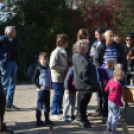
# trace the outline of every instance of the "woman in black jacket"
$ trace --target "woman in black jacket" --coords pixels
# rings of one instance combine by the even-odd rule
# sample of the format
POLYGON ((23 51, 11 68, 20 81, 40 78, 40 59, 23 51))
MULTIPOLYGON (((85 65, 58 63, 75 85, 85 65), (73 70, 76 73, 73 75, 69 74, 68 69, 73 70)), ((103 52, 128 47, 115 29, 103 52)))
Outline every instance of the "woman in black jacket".
POLYGON ((127 60, 127 64, 126 79, 127 85, 131 84, 130 83, 130 79, 132 78, 133 86, 134 84, 134 46, 133 37, 134 39, 133 33, 128 33, 125 35, 126 43, 123 47, 124 47, 124 48, 127 60))

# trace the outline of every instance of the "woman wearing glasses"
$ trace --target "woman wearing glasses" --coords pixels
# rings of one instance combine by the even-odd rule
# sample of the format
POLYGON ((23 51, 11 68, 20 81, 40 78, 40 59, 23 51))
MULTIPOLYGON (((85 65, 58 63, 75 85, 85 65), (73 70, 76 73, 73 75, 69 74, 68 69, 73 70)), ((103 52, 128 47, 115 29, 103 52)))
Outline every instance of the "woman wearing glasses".
POLYGON ((130 83, 130 79, 132 78, 133 86, 134 84, 134 46, 133 37, 133 33, 128 33, 125 35, 126 43, 124 46, 124 48, 127 60, 127 64, 126 79, 127 85, 131 84, 130 83))

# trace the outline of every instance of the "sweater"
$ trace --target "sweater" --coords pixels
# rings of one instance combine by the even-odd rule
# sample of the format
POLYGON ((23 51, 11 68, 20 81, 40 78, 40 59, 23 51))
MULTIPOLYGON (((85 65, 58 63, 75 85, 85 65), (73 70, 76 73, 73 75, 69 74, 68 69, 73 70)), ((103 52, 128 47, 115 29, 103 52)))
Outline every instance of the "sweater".
MULTIPOLYGON (((103 39, 101 43, 101 45, 99 45, 96 49, 95 55, 94 58, 94 63, 97 69, 98 69, 102 66, 104 59, 103 58, 106 46, 106 41, 103 39)), ((124 52, 120 45, 114 42, 114 44, 117 50, 118 54, 118 63, 122 64, 124 69, 125 63, 125 57, 124 52)))
POLYGON ((64 81, 66 69, 68 66, 68 64, 66 55, 64 55, 64 52, 62 47, 58 47, 51 53, 50 60, 50 64, 51 74, 52 82, 57 83, 64 83, 64 81))
POLYGON ((105 89, 105 92, 109 94, 108 96, 108 100, 110 100, 110 101, 115 103, 119 105, 119 106, 123 106, 123 102, 121 101, 122 93, 122 85, 118 82, 117 82, 112 79, 112 80, 109 81, 105 89))
POLYGON ((77 90, 81 92, 83 94, 89 94, 95 91, 96 89, 97 91, 97 80, 96 71, 95 67, 92 62, 85 57, 82 53, 77 52, 75 53, 74 53, 73 57, 74 73, 74 81, 76 89, 77 90))
POLYGON ((45 90, 50 90, 51 88, 51 80, 50 69, 48 65, 44 66, 39 63, 35 71, 34 72, 32 80, 35 85, 36 85, 37 89, 37 91, 39 91, 41 86, 44 86, 45 90))

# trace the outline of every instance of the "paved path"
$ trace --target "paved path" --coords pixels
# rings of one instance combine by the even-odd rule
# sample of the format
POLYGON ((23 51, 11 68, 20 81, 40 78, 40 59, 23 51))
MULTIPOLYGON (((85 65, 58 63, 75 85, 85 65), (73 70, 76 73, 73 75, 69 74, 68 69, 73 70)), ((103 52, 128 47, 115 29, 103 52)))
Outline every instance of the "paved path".
MULTIPOLYGON (((39 128, 35 126, 36 121, 35 114, 36 104, 37 98, 37 94, 36 89, 34 85, 18 85, 16 91, 15 90, 14 104, 21 109, 19 110, 21 111, 16 111, 6 112, 5 117, 5 121, 7 124, 8 128, 14 129, 14 133, 17 134, 48 134, 49 126, 44 126, 46 127, 39 128)), ((88 112, 92 114, 88 116, 88 117, 91 123, 92 128, 85 129, 77 127, 77 123, 76 121, 72 122, 67 122, 69 123, 63 122, 60 118, 58 121, 54 121, 54 125, 55 134, 105 134, 106 132, 106 124, 103 124, 101 121, 101 117, 98 117, 94 115, 94 110, 97 104, 96 100, 96 96, 95 92, 92 96, 91 102, 89 104, 88 108, 88 112)), ((129 130, 132 132, 129 134, 134 134, 134 109, 130 109, 132 110, 128 110, 128 124, 129 130)), ((124 111, 122 108, 121 114, 121 118, 124 118, 124 111)), ((123 122, 119 122, 118 125, 118 126, 121 130, 121 123, 123 122)), ((51 91, 51 99, 53 95, 53 91, 51 91)), ((41 117, 43 117, 42 120, 44 119, 44 116, 41 117)), ((122 121, 122 120, 123 119, 119 120, 122 121)))

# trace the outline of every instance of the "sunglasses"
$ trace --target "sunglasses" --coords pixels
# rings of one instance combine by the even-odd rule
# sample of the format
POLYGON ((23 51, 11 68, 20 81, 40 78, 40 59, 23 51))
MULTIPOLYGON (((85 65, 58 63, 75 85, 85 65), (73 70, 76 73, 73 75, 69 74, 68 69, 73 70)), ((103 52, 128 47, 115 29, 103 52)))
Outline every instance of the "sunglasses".
POLYGON ((126 39, 126 41, 132 41, 132 39, 126 39))

